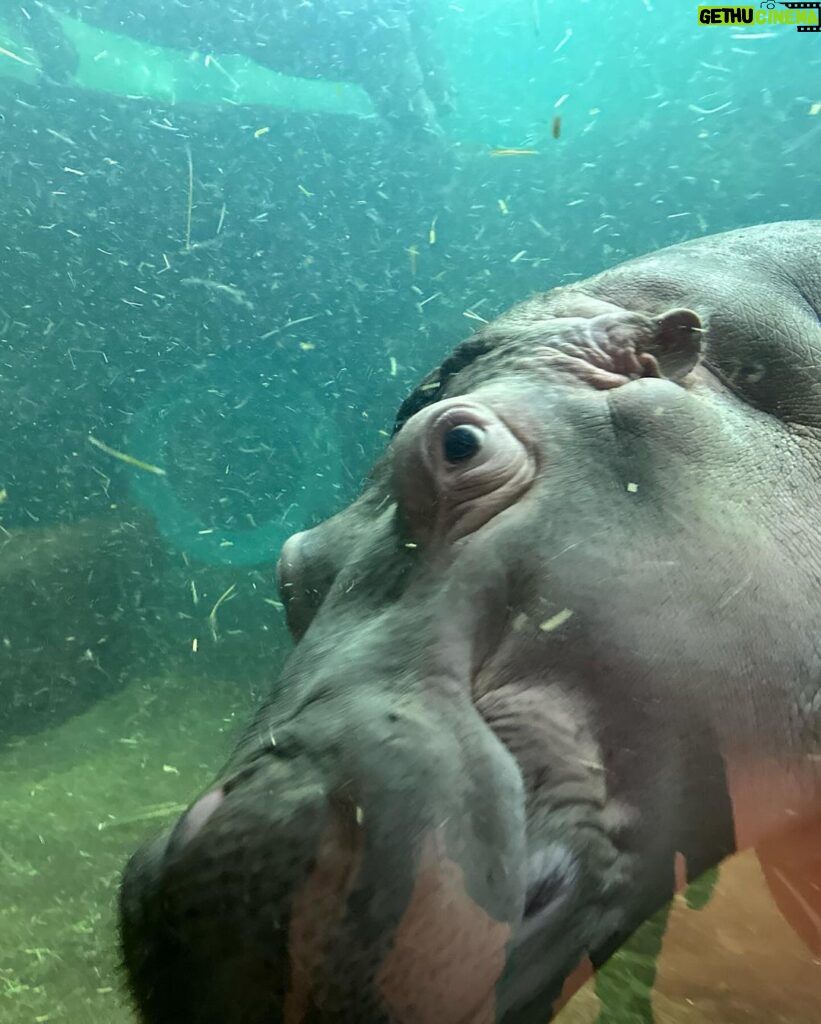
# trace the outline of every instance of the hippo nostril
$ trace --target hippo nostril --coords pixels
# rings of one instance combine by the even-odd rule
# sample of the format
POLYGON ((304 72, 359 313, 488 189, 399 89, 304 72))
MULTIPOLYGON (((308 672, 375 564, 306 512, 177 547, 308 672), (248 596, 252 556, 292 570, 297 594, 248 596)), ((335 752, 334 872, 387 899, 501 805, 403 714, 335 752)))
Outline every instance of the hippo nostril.
POLYGON ((460 462, 471 458, 478 453, 482 446, 483 440, 483 433, 475 427, 463 424, 451 428, 445 435, 443 439, 443 449, 445 457, 449 462, 460 462))
POLYGON ((202 797, 191 806, 178 821, 172 832, 167 849, 169 853, 174 852, 182 848, 198 834, 221 804, 225 795, 223 787, 218 787, 202 797))

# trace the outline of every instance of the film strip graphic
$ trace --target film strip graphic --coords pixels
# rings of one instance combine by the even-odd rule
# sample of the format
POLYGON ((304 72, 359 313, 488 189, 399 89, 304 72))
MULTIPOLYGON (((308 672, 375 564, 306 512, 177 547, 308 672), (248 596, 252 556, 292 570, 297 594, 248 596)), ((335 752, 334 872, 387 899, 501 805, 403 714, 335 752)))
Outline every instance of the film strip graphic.
POLYGON ((780 6, 793 10, 802 10, 813 9, 816 11, 819 24, 813 25, 797 25, 796 27, 798 32, 819 32, 821 29, 821 0, 814 0, 814 2, 784 2, 784 0, 779 0, 780 6))

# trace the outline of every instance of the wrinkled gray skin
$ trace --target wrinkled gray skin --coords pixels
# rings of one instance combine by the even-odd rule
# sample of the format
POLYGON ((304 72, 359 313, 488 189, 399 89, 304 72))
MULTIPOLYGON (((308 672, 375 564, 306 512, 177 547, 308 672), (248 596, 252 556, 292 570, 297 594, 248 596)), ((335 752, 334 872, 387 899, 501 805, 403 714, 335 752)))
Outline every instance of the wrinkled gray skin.
POLYGON ((136 0, 132 4, 117 0, 31 0, 24 8, 12 4, 11 18, 36 50, 49 78, 66 81, 76 72, 79 57, 53 14, 53 10, 151 44, 217 54, 238 53, 278 72, 302 77, 357 82, 369 93, 376 111, 404 135, 416 135, 421 142, 439 134, 438 117, 451 108, 443 59, 434 39, 431 0, 195 0, 136 0))
POLYGON ((527 301, 467 341, 403 404, 394 438, 358 500, 335 518, 288 541, 279 562, 280 587, 297 644, 278 686, 214 785, 167 835, 136 854, 125 872, 121 908, 123 952, 131 989, 146 1023, 173 1024, 465 1024, 545 1022, 566 977, 588 956, 598 965, 672 893, 675 855, 684 855, 690 877, 797 816, 818 813, 821 684, 821 221, 765 225, 676 246, 527 301))

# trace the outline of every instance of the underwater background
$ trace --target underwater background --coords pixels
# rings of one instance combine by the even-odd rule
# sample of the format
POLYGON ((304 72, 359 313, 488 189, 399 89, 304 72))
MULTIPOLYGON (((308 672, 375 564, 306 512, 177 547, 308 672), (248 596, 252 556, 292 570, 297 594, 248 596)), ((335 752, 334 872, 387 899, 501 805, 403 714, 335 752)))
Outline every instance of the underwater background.
MULTIPOLYGON (((700 27, 695 4, 678 0, 554 3, 549 0, 430 0, 431 25, 453 93, 436 152, 383 123, 367 91, 354 81, 287 76, 237 54, 187 45, 198 2, 165 18, 166 46, 101 28, 91 15, 101 4, 53 3, 47 27, 16 0, 0 6, 0 774, 0 1022, 128 1022, 116 962, 113 899, 122 862, 151 829, 162 827, 212 775, 250 710, 271 685, 290 647, 273 572, 282 541, 349 502, 387 439, 401 398, 459 341, 517 300, 673 242, 756 223, 821 216, 821 36, 785 25, 700 27)), ((562 1021, 810 1024, 812 1009, 779 1016, 764 997, 744 999, 764 953, 721 999, 706 983, 677 997, 652 991, 667 918, 663 913, 563 1012, 562 1021)), ((709 911, 714 876, 686 896, 695 916, 709 911)), ((771 993, 804 980, 772 974, 771 993)), ((139 9, 141 0, 115 0, 108 11, 139 9)), ((732 941, 752 941, 744 921, 732 941)))

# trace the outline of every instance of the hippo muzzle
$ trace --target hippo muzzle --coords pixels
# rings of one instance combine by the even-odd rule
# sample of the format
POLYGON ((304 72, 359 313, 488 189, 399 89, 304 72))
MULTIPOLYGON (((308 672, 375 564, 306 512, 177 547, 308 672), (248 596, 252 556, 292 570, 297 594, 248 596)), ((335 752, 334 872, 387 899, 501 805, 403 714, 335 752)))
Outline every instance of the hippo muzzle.
POLYGON ((456 687, 436 680, 436 700, 431 700, 432 680, 402 685, 402 696, 391 700, 382 686, 334 680, 308 687, 300 705, 271 707, 216 786, 198 799, 166 836, 137 854, 128 867, 122 892, 123 950, 147 1020, 180 1024, 271 1024, 275 1022, 420 1020, 413 1004, 421 998, 440 1021, 471 1021, 502 973, 512 924, 521 914, 524 855, 524 807, 521 779, 512 760, 456 687))

